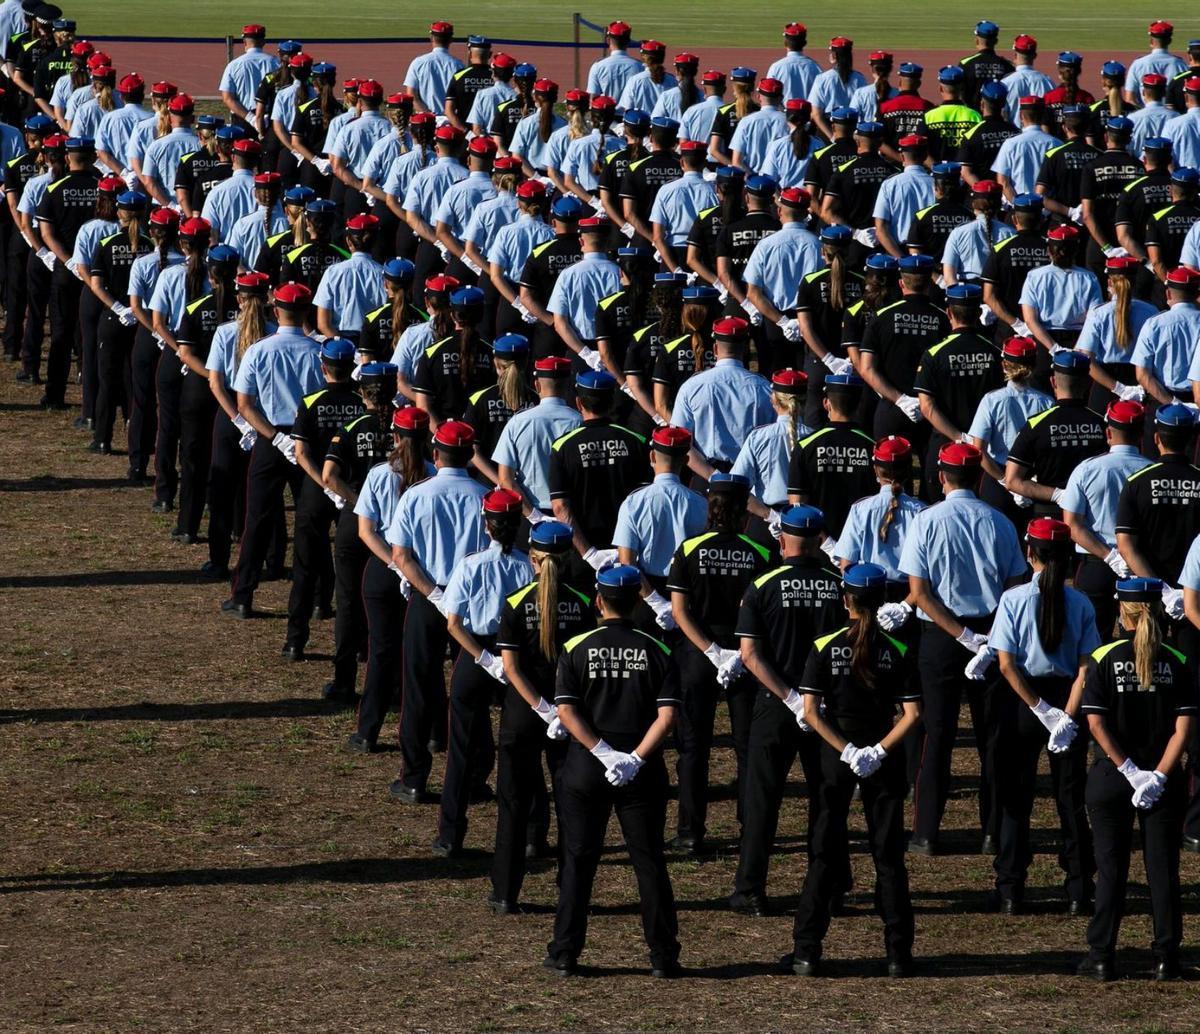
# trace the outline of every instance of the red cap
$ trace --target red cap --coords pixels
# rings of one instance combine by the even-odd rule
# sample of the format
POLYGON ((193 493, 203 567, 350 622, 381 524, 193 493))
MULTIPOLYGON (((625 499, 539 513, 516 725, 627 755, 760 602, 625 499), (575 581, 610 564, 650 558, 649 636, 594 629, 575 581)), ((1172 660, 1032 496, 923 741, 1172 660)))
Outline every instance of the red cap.
POLYGON ((212 226, 209 221, 200 217, 191 217, 180 223, 180 235, 186 237, 207 237, 211 235, 212 226))
POLYGON ((74 43, 71 48, 71 55, 77 57, 82 56, 86 57, 92 55, 96 49, 90 41, 80 40, 74 43))
POLYGON ((901 150, 914 150, 924 148, 928 143, 928 138, 919 134, 911 133, 900 138, 898 143, 901 150))
POLYGON ((1105 264, 1105 268, 1108 273, 1129 274, 1134 274, 1142 265, 1140 261, 1133 256, 1129 255, 1106 258, 1105 264))
POLYGON ((108 54, 101 51, 93 51, 86 63, 89 70, 98 67, 109 67, 112 63, 111 59, 108 54))
POLYGON ((778 202, 782 206, 796 209, 808 207, 811 201, 811 193, 806 189, 799 187, 788 187, 780 192, 778 202))
POLYGON ((591 216, 578 220, 578 227, 581 233, 600 233, 607 232, 611 227, 611 221, 605 216, 591 216))
POLYGON ((311 55, 302 52, 291 56, 288 61, 289 67, 296 68, 311 67, 313 63, 313 59, 311 55))
POLYGON ((192 97, 185 93, 177 93, 171 99, 168 104, 168 111, 174 114, 191 114, 194 109, 194 103, 192 97))
POLYGON ((566 103, 577 107, 582 106, 586 106, 590 100, 590 94, 585 90, 574 88, 567 91, 564 97, 566 103))
POLYGON ((282 182, 281 174, 274 172, 258 173, 254 177, 254 183, 255 187, 264 187, 268 188, 280 185, 282 182))
POLYGON ((244 25, 242 32, 242 37, 252 37, 256 38, 265 37, 266 33, 266 29, 264 25, 252 23, 244 25))
POLYGON ((683 140, 679 142, 679 149, 681 153, 688 153, 707 152, 706 146, 703 142, 694 140, 683 140))
POLYGON ((784 27, 783 34, 786 37, 799 37, 807 35, 807 28, 803 23, 797 22, 791 22, 784 27))
POLYGON ((153 84, 151 90, 153 97, 172 97, 176 95, 178 91, 178 87, 173 83, 169 81, 160 81, 153 84))
POLYGON ((535 81, 533 85, 533 91, 537 93, 557 95, 558 89, 558 85, 554 80, 547 78, 542 78, 535 81))
POLYGON ((766 77, 758 81, 758 93, 770 96, 781 95, 783 91, 783 85, 780 80, 770 77, 766 77))
POLYGON ((368 99, 377 98, 381 99, 383 96, 383 87, 377 80, 367 78, 359 81, 358 90, 360 97, 368 99))
POLYGON ((452 276, 442 274, 428 277, 425 282, 425 292, 431 294, 448 294, 460 286, 460 281, 456 278, 452 276))
POLYGON ((541 359, 535 360, 534 365, 535 377, 556 378, 563 378, 569 376, 571 371, 571 362, 567 358, 556 356, 551 356, 541 359))
POLYGON ((522 496, 507 489, 499 488, 488 492, 483 498, 482 505, 482 510, 485 515, 510 516, 520 515, 523 504, 522 496))
POLYGON ((345 229, 350 232, 357 233, 367 232, 378 227, 380 221, 378 217, 374 215, 365 213, 360 213, 346 220, 345 229))
POLYGON ((1119 427, 1133 427, 1144 423, 1145 415, 1145 408, 1140 402, 1116 399, 1109 403, 1105 415, 1109 425, 1119 427))
POLYGON ((1036 95, 1027 95, 1019 98, 1019 108, 1024 109, 1040 109, 1043 105, 1043 98, 1036 95))
POLYGON ((342 88, 344 92, 357 92, 362 80, 357 77, 351 77, 343 80, 342 88))
POLYGON ((714 338, 718 340, 729 341, 741 340, 747 335, 749 328, 748 321, 739 317, 724 317, 714 322, 712 330, 714 338))
POLYGON ((425 125, 436 124, 436 114, 426 111, 424 112, 415 112, 411 117, 409 121, 410 126, 425 125))
POLYGON ((1047 232, 1047 238, 1052 241, 1071 242, 1077 240, 1080 236, 1080 230, 1075 226, 1068 224, 1060 224, 1047 232))
POLYGON ((435 445, 449 448, 462 449, 470 448, 475 442, 475 430, 467 423, 455 420, 442 422, 434 436, 435 445))
POLYGON ((623 21, 619 21, 610 22, 606 29, 606 35, 617 37, 626 37, 630 36, 632 30, 630 25, 623 21))
POLYGON ((981 453, 974 445, 958 442, 951 442, 942 446, 938 454, 938 462, 940 466, 959 469, 964 468, 979 468, 981 464, 981 453))
POLYGON ((702 84, 712 84, 710 85, 722 84, 726 82, 726 76, 724 72, 714 69, 710 69, 701 74, 700 80, 702 84))
POLYGON ((489 136, 477 136, 470 141, 467 149, 470 154, 483 157, 491 157, 495 155, 498 149, 497 143, 489 136))
POLYGON ((107 193, 120 193, 125 191, 126 187, 124 179, 118 176, 109 175, 104 177, 99 180, 97 186, 99 191, 107 193))
POLYGON ((256 271, 251 271, 235 276, 235 286, 238 291, 265 295, 270 283, 270 278, 267 274, 256 271))
POLYGON ((516 156, 500 156, 495 158, 493 165, 494 171, 498 172, 519 171, 522 166, 522 160, 516 156))
POLYGON ((684 428, 673 426, 663 426, 655 429, 651 436, 651 446, 658 451, 673 455, 686 455, 690 449, 692 444, 692 434, 684 428))
POLYGON ((1022 53, 1036 52, 1038 46, 1036 38, 1027 34, 1021 34, 1015 38, 1013 46, 1014 51, 1022 53))
POLYGON ((118 85, 118 92, 125 94, 132 93, 144 88, 145 83, 143 78, 139 73, 129 73, 122 77, 118 85))
POLYGON ((1037 346, 1033 337, 1017 335, 1009 338, 1002 346, 1002 356, 1006 359, 1025 362, 1032 362, 1036 356, 1037 346))
POLYGON ((1165 279, 1167 285, 1178 289, 1189 290, 1196 290, 1200 285, 1200 273, 1188 266, 1180 266, 1168 273, 1165 279))
POLYGON ((101 66, 93 66, 90 71, 91 78, 101 80, 111 80, 115 81, 115 70, 112 66, 106 65, 101 66))
POLYGON ((1169 36, 1173 34, 1174 28, 1172 23, 1164 20, 1157 20, 1150 24, 1148 30, 1149 35, 1154 36, 1169 36))
POLYGON ((1186 92, 1193 93, 1200 93, 1200 76, 1191 76, 1185 80, 1183 85, 1186 92))
MULTIPOLYGON (((784 394, 800 394, 806 392, 808 377, 804 371, 791 368, 784 368, 775 371, 770 378, 773 389, 784 394)), ((739 322, 745 323, 747 321, 739 320, 739 322)))
POLYGON ((248 139, 241 139, 234 142, 232 149, 236 153, 248 155, 259 155, 262 149, 260 144, 257 141, 248 139))
POLYGON ((674 64, 676 67, 683 66, 691 66, 698 67, 699 61, 698 56, 689 52, 681 52, 674 57, 674 64))
POLYGON ((293 281, 289 281, 277 287, 274 292, 274 301, 276 306, 285 310, 304 310, 311 304, 313 293, 307 286, 293 281))
POLYGON ((614 98, 601 94, 599 94, 591 98, 590 105, 590 110, 595 111, 615 111, 616 107, 616 102, 614 98))
POLYGON ((1027 527, 1026 537, 1030 542, 1053 543, 1069 543, 1071 539, 1070 529, 1064 522, 1050 517, 1042 517, 1031 520, 1027 527))
POLYGON ((392 429, 405 437, 413 437, 421 435, 427 430, 429 423, 429 413, 415 406, 406 406, 394 411, 392 418, 392 429))
POLYGON ((541 180, 532 179, 521 183, 517 188, 516 193, 517 197, 524 199, 539 199, 544 197, 546 193, 546 186, 541 180))
POLYGON ((68 137, 61 133, 57 133, 46 137, 43 141, 43 150, 65 150, 68 137))
POLYGON ((179 215, 175 210, 161 206, 150 213, 149 221, 152 225, 165 226, 176 226, 179 221, 179 215))
POLYGON ((906 439, 899 436, 887 436, 877 441, 872 454, 872 458, 875 463, 889 464, 906 463, 911 461, 912 453, 912 444, 906 439))
POLYGON ((886 63, 894 61, 893 53, 881 50, 875 50, 868 53, 868 63, 886 63))
POLYGON ((812 105, 808 100, 800 98, 791 98, 786 101, 785 106, 785 111, 789 113, 801 113, 807 116, 811 115, 812 105))
POLYGON ((844 49, 853 47, 853 40, 847 37, 841 36, 836 36, 830 40, 829 49, 833 50, 840 49, 844 49))
POLYGON ((405 93, 395 93, 386 97, 386 102, 389 107, 411 110, 413 106, 413 99, 412 95, 405 93))
POLYGON ((1002 187, 994 180, 986 179, 976 180, 972 187, 973 194, 981 196, 995 196, 1002 195, 1002 187))
POLYGON ((1142 85, 1152 87, 1165 86, 1166 82, 1165 76, 1157 73, 1148 73, 1142 77, 1142 85))
POLYGON ((503 52, 500 52, 493 55, 491 61, 491 66, 494 68, 508 69, 515 68, 517 62, 514 57, 503 52))
POLYGON ((639 48, 642 53, 652 53, 665 54, 665 44, 656 40, 650 39, 642 41, 639 48))
POLYGON ((453 125, 447 122, 436 128, 434 135, 435 139, 450 142, 456 142, 465 138, 464 131, 453 125))
POLYGON ((454 27, 452 23, 447 21, 435 21, 430 26, 429 31, 431 35, 453 35, 454 31, 454 27))

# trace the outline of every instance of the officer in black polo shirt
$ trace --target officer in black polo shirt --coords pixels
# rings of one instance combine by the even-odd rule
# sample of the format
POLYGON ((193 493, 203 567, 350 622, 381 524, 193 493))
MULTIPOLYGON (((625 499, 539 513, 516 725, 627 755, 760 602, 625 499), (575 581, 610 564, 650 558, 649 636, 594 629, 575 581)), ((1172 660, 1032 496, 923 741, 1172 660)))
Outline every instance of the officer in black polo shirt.
POLYGON ((998 81, 1015 71, 1013 62, 995 52, 1000 30, 997 24, 989 20, 977 22, 975 29, 975 52, 961 59, 959 65, 965 74, 964 95, 965 101, 978 109, 981 93, 987 85, 998 81))
POLYGON ((53 46, 43 51, 36 64, 33 81, 35 98, 44 113, 51 114, 52 110, 49 104, 55 85, 60 76, 70 73, 75 66, 71 51, 75 41, 76 21, 60 18, 52 22, 53 46))
MULTIPOLYGON (((899 168, 879 154, 883 130, 882 123, 862 121, 856 126, 855 137, 858 153, 835 166, 834 170, 825 188, 822 213, 827 222, 842 222, 856 231, 874 227, 874 207, 882 183, 900 172, 899 168)), ((857 246, 851 253, 850 264, 858 269, 872 249, 856 241, 857 246)))
POLYGON ((833 139, 825 146, 820 148, 811 156, 804 177, 804 187, 811 191, 814 206, 818 206, 837 168, 858 154, 858 145, 855 139, 855 131, 859 115, 853 108, 837 107, 827 114, 833 129, 833 139))
POLYGON ((1008 118, 1006 105, 1007 89, 1002 82, 991 82, 983 86, 979 104, 982 120, 967 131, 958 148, 956 159, 961 164, 963 176, 968 185, 973 185, 976 180, 993 178, 992 166, 1004 141, 1019 132, 1008 118))
POLYGON ((4 291, 5 324, 3 335, 5 355, 14 361, 20 358, 27 306, 28 278, 24 275, 31 253, 29 244, 17 228, 18 224, 16 209, 28 181, 43 171, 39 161, 43 139, 56 129, 55 121, 39 113, 24 121, 23 133, 26 150, 7 161, 3 167, 3 186, 10 232, 5 236, 6 246, 3 265, 6 271, 4 291))
POLYGON ((1166 103, 1175 110, 1182 113, 1186 110, 1186 93, 1184 89, 1184 84, 1189 78, 1200 77, 1200 39, 1190 39, 1187 45, 1188 68, 1172 77, 1167 84, 1166 103))
POLYGON ((1087 118, 1086 109, 1075 104, 1062 109, 1062 131, 1067 141, 1049 149, 1042 161, 1037 176, 1037 192, 1043 196, 1045 209, 1062 221, 1083 222, 1079 210, 1083 172, 1100 154, 1099 150, 1086 141, 1085 134, 1087 118))
POLYGON ((318 198, 311 201, 306 205, 303 218, 306 243, 282 252, 279 281, 302 283, 315 293, 325 272, 331 265, 350 259, 351 253, 334 242, 334 228, 338 213, 338 206, 332 201, 318 198))
POLYGON ((651 286, 653 282, 655 265, 651 248, 624 245, 617 250, 616 261, 620 271, 622 289, 600 300, 595 315, 596 347, 611 372, 624 372, 624 365, 634 333, 646 326, 650 319, 651 286))
POLYGON ((1176 169, 1170 174, 1170 202, 1149 213, 1145 225, 1144 238, 1148 255, 1157 273, 1155 301, 1161 306, 1165 306, 1165 291, 1162 284, 1168 274, 1178 266, 1183 244, 1191 227, 1200 217, 1200 206, 1197 202, 1197 191, 1200 186, 1200 171, 1185 167, 1176 169))
POLYGON ((1086 263, 1098 276, 1102 273, 1107 252, 1118 244, 1115 224, 1118 205, 1126 187, 1142 176, 1142 165, 1130 155, 1127 149, 1132 129, 1131 121, 1123 116, 1107 119, 1105 131, 1105 151, 1091 162, 1084 170, 1080 186, 1082 221, 1090 233, 1086 254, 1086 263))
POLYGON ((490 134, 498 140, 503 153, 508 153, 517 126, 522 119, 536 110, 532 97, 532 87, 538 77, 536 67, 527 63, 521 63, 516 66, 513 72, 512 83, 517 95, 512 99, 498 104, 489 129, 490 134))
POLYGON ((567 641, 558 662, 555 699, 559 719, 572 736, 557 784, 563 846, 554 934, 543 966, 563 976, 572 974, 585 941, 591 893, 611 812, 616 811, 639 885, 642 922, 654 977, 665 978, 679 975, 676 909, 663 844, 669 781, 661 752, 681 701, 677 673, 666 645, 634 628, 630 617, 640 601, 641 573, 626 564, 608 569, 597 575, 597 605, 602 619, 598 628, 567 641))
POLYGON ((780 229, 780 224, 775 212, 774 199, 779 186, 770 176, 752 175, 745 180, 746 212, 744 216, 723 226, 716 247, 716 272, 729 294, 725 314, 743 317, 747 314, 746 289, 743 273, 755 248, 761 240, 780 229))
POLYGON ((615 229, 619 232, 625 221, 620 194, 620 188, 631 163, 646 156, 647 152, 643 142, 650 128, 650 116, 639 108, 625 111, 622 122, 622 130, 626 146, 603 156, 599 181, 599 194, 615 229))
POLYGON ((648 244, 653 240, 648 220, 660 187, 679 178, 680 172, 679 159, 675 152, 679 123, 672 119, 660 116, 650 120, 650 154, 630 162, 619 189, 623 219, 630 224, 643 239, 641 243, 648 244))
POLYGON ((873 438, 854 423, 854 416, 860 403, 864 383, 855 373, 828 375, 824 385, 824 407, 829 419, 828 425, 801 439, 792 450, 788 473, 788 496, 790 502, 814 505, 822 511, 827 535, 826 546, 832 550, 852 503, 878 490, 872 464, 873 438))
POLYGON ((80 228, 93 218, 98 190, 99 176, 93 165, 95 157, 94 142, 89 138, 72 138, 67 141, 67 174, 49 185, 38 207, 37 217, 44 242, 57 259, 52 273, 49 298, 50 348, 47 363, 46 391, 41 404, 52 409, 64 409, 66 384, 77 333, 82 282, 68 267, 80 228))
POLYGON ((716 173, 715 187, 720 204, 700 211, 697 215, 687 238, 687 266, 698 274, 706 282, 719 287, 717 276, 717 247, 725 225, 739 220, 746 215, 747 209, 744 199, 744 171, 734 166, 721 166, 716 173))
POLYGON ((202 146, 180 158, 176 171, 175 188, 177 198, 182 193, 186 199, 185 214, 199 216, 209 194, 216 185, 230 178, 233 170, 232 159, 232 145, 246 136, 245 130, 238 126, 225 126, 211 116, 198 116, 196 127, 202 146))
MULTIPOLYGON (((840 579, 826 563, 819 544, 825 528, 823 513, 813 506, 791 506, 781 514, 781 565, 754 579, 743 596, 735 630, 745 665, 760 685, 754 705, 749 738, 749 761, 743 795, 744 811, 738 871, 729 905, 736 911, 753 916, 765 916, 770 908, 766 894, 767 873, 788 773, 799 754, 809 797, 809 831, 814 828, 819 777, 819 740, 803 722, 803 697, 799 692, 805 663, 816 639, 837 629, 844 622, 840 579)), ((847 856, 839 889, 843 893, 849 885, 849 860, 847 856)))
POLYGON ((975 215, 963 202, 964 191, 960 165, 956 162, 944 162, 933 165, 932 174, 935 201, 933 205, 917 211, 908 232, 905 244, 912 253, 933 256, 942 256, 949 234, 957 227, 973 220, 975 215))
POLYGON ((1047 261, 1046 240, 1043 231, 1043 198, 1037 194, 1022 194, 1014 197, 1012 219, 1016 234, 994 245, 979 278, 983 288, 983 300, 997 318, 995 329, 996 341, 1001 342, 1016 333, 1013 324, 1019 321, 1021 316, 1020 298, 1026 277, 1034 269, 1045 265, 1047 261))
POLYGON ((1106 428, 1104 417, 1088 408, 1087 401, 1091 386, 1090 357, 1084 353, 1064 349, 1051 358, 1051 383, 1056 401, 1054 406, 1030 418, 1018 433, 1009 450, 1005 478, 1007 490, 1033 500, 1037 516, 1060 517, 1059 502, 1071 473, 1082 461, 1107 451, 1106 428))
MULTIPOLYGON (((1115 225, 1120 245, 1137 258, 1146 261, 1147 223, 1151 216, 1173 202, 1172 175, 1170 169, 1171 143, 1160 136, 1144 140, 1142 159, 1144 172, 1125 187, 1117 204, 1115 225)), ((1146 282, 1138 287, 1148 289, 1154 277, 1147 271, 1146 282)), ((1139 296, 1144 296, 1144 290, 1139 290, 1139 296)))
POLYGON ((577 223, 586 211, 583 203, 571 194, 557 199, 551 206, 552 223, 556 237, 535 247, 526 260, 520 274, 520 301, 538 321, 533 330, 533 357, 535 361, 550 355, 564 355, 566 348, 553 328, 553 317, 546 309, 557 278, 563 270, 581 260, 582 254, 577 223))
POLYGON ((576 377, 576 405, 584 419, 582 426, 557 439, 551 447, 549 474, 550 492, 555 518, 573 527, 576 550, 597 570, 616 554, 611 546, 620 504, 631 491, 651 480, 646 441, 642 436, 610 421, 617 381, 610 373, 585 370, 576 377))
POLYGON ((468 38, 468 64, 453 75, 447 86, 444 114, 451 123, 464 132, 472 128, 465 122, 478 92, 493 85, 494 79, 491 67, 491 42, 483 35, 473 35, 468 38))

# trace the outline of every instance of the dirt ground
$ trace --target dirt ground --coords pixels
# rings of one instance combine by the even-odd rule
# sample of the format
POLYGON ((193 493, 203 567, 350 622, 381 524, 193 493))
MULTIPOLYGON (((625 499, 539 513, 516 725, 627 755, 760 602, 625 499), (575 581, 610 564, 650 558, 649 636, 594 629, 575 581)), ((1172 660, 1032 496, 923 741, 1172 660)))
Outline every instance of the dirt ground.
MULTIPOLYGON (((150 513, 151 491, 125 487, 124 458, 87 455, 69 414, 42 414, 5 365, 0 373, 0 789, 0 1030, 294 1031, 299 1030, 745 1030, 848 1029, 1195 1030, 1196 984, 1151 984, 1147 901, 1136 857, 1120 983, 1100 988, 1070 974, 1084 943, 1085 921, 1065 916, 1046 800, 1040 799, 1031 914, 1008 920, 984 911, 991 865, 975 852, 972 752, 958 751, 959 783, 945 823, 957 854, 911 861, 920 977, 903 983, 880 976, 881 926, 871 911, 871 872, 857 816, 851 916, 834 920, 827 944, 828 977, 805 982, 775 973, 774 960, 790 947, 790 915, 747 919, 725 910, 736 862, 733 804, 724 785, 712 819, 720 851, 713 861, 672 863, 688 979, 654 983, 648 974, 631 869, 615 838, 598 880, 583 976, 557 981, 540 968, 556 902, 553 868, 539 862, 526 884, 527 915, 494 919, 484 908, 495 809, 473 808, 467 857, 449 863, 430 856, 436 809, 395 805, 386 792, 399 764, 393 751, 366 758, 340 752, 351 718, 320 703, 317 692, 328 676, 331 622, 315 626, 314 659, 294 666, 280 663, 286 583, 269 583, 256 601, 268 616, 238 623, 217 614, 224 589, 194 577, 207 551, 170 542, 171 518, 150 513)), ((800 797, 787 799, 770 887, 780 906, 794 905, 804 872, 800 797)), ((1187 962, 1195 962, 1200 858, 1184 858, 1187 962)), ((717 750, 717 778, 728 782, 732 752, 726 738, 717 750)))

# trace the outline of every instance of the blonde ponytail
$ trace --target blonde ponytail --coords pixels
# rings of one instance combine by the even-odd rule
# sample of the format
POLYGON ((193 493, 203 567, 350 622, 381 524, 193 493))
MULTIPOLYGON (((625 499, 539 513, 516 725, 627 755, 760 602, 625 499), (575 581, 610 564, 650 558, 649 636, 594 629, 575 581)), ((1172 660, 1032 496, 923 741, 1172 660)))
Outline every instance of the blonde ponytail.
POLYGON ((553 662, 557 656, 557 645, 555 639, 560 582, 562 573, 560 569, 563 559, 561 555, 534 548, 530 550, 530 558, 540 563, 537 591, 537 598, 539 618, 539 647, 546 660, 553 662))
POLYGON ((1121 601, 1120 606, 1121 623, 1126 627, 1135 629, 1133 644, 1134 648, 1135 668, 1140 688, 1147 689, 1154 684, 1154 662, 1162 642, 1162 633, 1160 619, 1161 604, 1121 601))

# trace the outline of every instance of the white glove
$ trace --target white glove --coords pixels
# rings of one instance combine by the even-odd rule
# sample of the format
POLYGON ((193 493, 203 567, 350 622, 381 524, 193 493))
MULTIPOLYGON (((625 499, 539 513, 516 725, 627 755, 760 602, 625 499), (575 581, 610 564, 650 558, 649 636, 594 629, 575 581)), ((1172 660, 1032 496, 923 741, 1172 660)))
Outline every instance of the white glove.
POLYGON ((668 422, 664 419, 656 412, 650 415, 654 424, 659 427, 668 426, 668 422))
POLYGON ((1039 698, 1038 702, 1032 706, 1031 710, 1048 732, 1053 732, 1055 728, 1064 718, 1070 720, 1066 712, 1049 704, 1044 700, 1039 698))
POLYGON ((777 540, 781 539, 782 531, 782 517, 779 511, 772 510, 768 515, 767 520, 767 524, 771 535, 777 540))
POLYGON ((696 272, 692 271, 686 273, 685 286, 690 287, 695 286, 700 277, 696 272))
POLYGON ((533 324, 538 322, 537 317, 532 314, 522 301, 517 297, 512 303, 513 308, 519 313, 523 321, 527 324, 533 324))
POLYGON ((297 163, 298 164, 303 164, 306 160, 303 155, 299 152, 295 150, 291 150, 291 154, 297 163))
POLYGON ((1061 508, 1063 499, 1065 498, 1065 490, 1062 488, 1054 488, 1052 492, 1052 502, 1061 508))
POLYGON ((330 500, 335 505, 336 509, 340 511, 345 508, 346 500, 331 489, 323 488, 324 493, 330 500))
POLYGON ((1069 209, 1068 216, 1071 222, 1078 224, 1082 224, 1083 220, 1082 208, 1080 204, 1069 209))
POLYGON ((57 260, 55 255, 47 247, 43 246, 36 251, 36 256, 45 266, 49 271, 53 271, 57 260))
POLYGON ((618 556, 617 549, 599 549, 591 546, 583 555, 583 560, 589 564, 593 569, 599 572, 616 563, 618 556))
POLYGON ((1112 548, 1104 558, 1104 561, 1119 579, 1125 579, 1129 577, 1131 573, 1127 564, 1116 548, 1112 548))
MULTIPOLYGON (((1126 779, 1133 790, 1133 798, 1136 804, 1139 795, 1144 795, 1148 787, 1157 781, 1154 777, 1159 773, 1139 769, 1131 758, 1126 758, 1118 770, 1126 779)), ((1143 804, 1142 807, 1149 807, 1149 804, 1143 804)))
POLYGON ((477 276, 482 275, 483 271, 481 267, 476 263, 464 252, 461 261, 465 267, 477 276))
POLYGON ((777 323, 778 327, 785 339, 791 342, 799 342, 801 337, 799 325, 796 319, 783 316, 777 323))
POLYGON ((316 156, 311 160, 314 167, 324 176, 331 174, 332 168, 330 161, 327 158, 316 156))
POLYGON ((272 439, 272 445, 280 451, 288 461, 294 465, 297 463, 295 454, 296 442, 291 436, 282 432, 276 432, 272 439))
POLYGON ((533 709, 538 716, 547 724, 547 738, 554 740, 562 740, 568 738, 569 734, 558 717, 556 706, 550 703, 543 698, 539 698, 538 702, 533 709))
POLYGON ((165 339, 155 332, 152 336, 159 351, 165 351, 167 346, 165 339))
POLYGON ((848 359, 837 356, 833 352, 828 352, 822 358, 822 362, 832 375, 841 375, 853 372, 853 367, 851 363, 848 359))
POLYGON ((899 628, 909 620, 913 613, 913 607, 905 601, 897 603, 887 603, 878 608, 876 615, 879 625, 886 631, 892 631, 899 628))
POLYGON ((604 370, 604 365, 601 357, 598 351, 586 346, 578 353, 580 359, 593 371, 600 372, 604 370))
POLYGON ((858 767, 858 759, 861 749, 848 741, 840 755, 840 760, 844 763, 857 775, 859 774, 858 767))
POLYGON ((752 325, 759 326, 763 321, 763 317, 761 313, 749 298, 745 297, 740 304, 752 325))
POLYGON ((433 590, 428 594, 427 599, 437 610, 445 616, 446 612, 444 604, 444 591, 436 585, 433 590))
POLYGON ((1070 716, 1066 715, 1050 730, 1048 746, 1049 751, 1053 753, 1064 753, 1070 748, 1078 732, 1078 725, 1070 716))
POLYGON ((491 677, 504 684, 508 682, 501 659, 484 649, 476 659, 474 663, 484 669, 491 677))
POLYGON ((366 205, 370 208, 373 208, 379 203, 375 196, 369 193, 365 193, 363 194, 366 205))
POLYGON ((1118 258, 1127 257, 1129 254, 1127 250, 1119 246, 1109 245, 1102 248, 1106 257, 1111 258, 1118 258))
POLYGON ((988 636, 977 633, 964 625, 963 631, 957 636, 955 641, 967 649, 975 653, 978 653, 987 647, 988 640, 988 636))
POLYGON ((716 286, 718 290, 718 298, 721 305, 725 305, 728 301, 729 293, 727 288, 723 283, 719 282, 716 286))
POLYGON ((1017 319, 1012 322, 1011 326, 1016 336, 1020 336, 1027 337, 1031 336, 1029 327, 1023 320, 1017 319))
POLYGON ((598 216, 604 216, 605 212, 603 203, 599 197, 593 195, 587 200, 589 205, 598 216))
POLYGON ((805 696, 792 688, 783 702, 794 715, 799 728, 804 732, 812 732, 811 726, 804 720, 805 712, 805 696))
POLYGON ((644 760, 634 751, 624 755, 625 763, 614 772, 606 773, 606 777, 614 786, 621 787, 627 785, 633 780, 644 764, 644 760))
POLYGON ((1174 621, 1180 620, 1184 614, 1184 599, 1182 590, 1164 586, 1162 592, 1163 605, 1168 617, 1174 621))
POLYGON ((533 507, 527 517, 527 520, 531 528, 549 519, 537 507, 533 507))
POLYGON ((1010 495, 1018 507, 1024 509, 1032 506, 1033 504, 1031 499, 1015 492, 1009 492, 1010 495))
POLYGON ((835 553, 837 540, 828 535, 822 542, 820 546, 821 550, 829 557, 830 561, 835 561, 835 553))
POLYGON ((630 781, 642 765, 642 761, 636 755, 617 751, 601 739, 590 751, 604 766, 606 780, 614 786, 621 786, 630 781))
POLYGON ((635 227, 630 222, 624 222, 620 228, 620 232, 628 239, 632 240, 636 233, 635 227))
POLYGON ((440 239, 435 239, 434 244, 444 262, 449 263, 453 257, 448 248, 440 239))
POLYGON ((362 363, 358 363, 351 372, 350 376, 352 381, 361 381, 362 374, 361 373, 361 369, 362 363))
POLYGON ((401 569, 396 563, 393 562, 388 564, 388 568, 396 574, 400 582, 400 590, 403 597, 406 601, 411 600, 412 592, 412 586, 403 573, 401 569))
POLYGON ((671 631, 678 627, 672 612, 671 603, 655 590, 644 598, 646 603, 654 611, 656 623, 664 630, 671 631))
POLYGON ((245 418, 239 412, 231 420, 236 429, 244 435, 252 430, 251 426, 245 418))
POLYGON ((1167 781, 1166 776, 1157 769, 1147 774, 1151 777, 1133 792, 1132 801, 1135 807, 1144 810, 1153 807, 1158 801, 1166 787, 1167 781))
POLYGON ((923 418, 919 400, 915 397, 903 394, 896 399, 895 404, 911 422, 918 423, 923 418))
POLYGON ((137 189, 140 182, 139 178, 136 173, 129 169, 124 169, 121 174, 121 177, 125 182, 128 189, 131 190, 137 189))
POLYGON ((965 676, 974 681, 982 681, 986 677, 986 673, 995 658, 995 652, 989 647, 985 647, 976 654, 967 664, 964 669, 965 676))
POLYGON ((739 651, 722 648, 714 642, 703 652, 717 670, 717 681, 724 688, 734 681, 743 671, 743 665, 739 651))
POLYGON ((244 452, 249 452, 253 449, 258 437, 258 432, 252 428, 248 428, 241 436, 239 440, 239 446, 244 452))
POLYGON ((137 320, 130 306, 121 303, 114 300, 111 310, 118 319, 122 326, 129 327, 136 326, 137 320))
POLYGON ((1068 351, 1067 347, 1057 343, 1052 343, 1049 348, 1049 352, 1051 356, 1057 355, 1059 353, 1068 351))
POLYGON ((1143 387, 1139 385, 1129 385, 1118 383, 1114 385, 1114 393, 1120 400, 1129 401, 1142 402, 1145 396, 1145 392, 1143 387))
POLYGON ((627 380, 620 383, 620 390, 630 398, 636 401, 637 399, 636 394, 627 380))
POLYGON ((877 244, 877 235, 876 230, 872 227, 853 230, 852 239, 868 248, 874 249, 877 244))
POLYGON ((874 774, 879 768, 887 754, 879 744, 871 746, 860 748, 848 743, 842 752, 841 759, 848 764, 854 773, 861 778, 867 778, 874 774))

